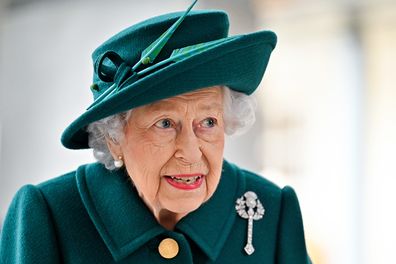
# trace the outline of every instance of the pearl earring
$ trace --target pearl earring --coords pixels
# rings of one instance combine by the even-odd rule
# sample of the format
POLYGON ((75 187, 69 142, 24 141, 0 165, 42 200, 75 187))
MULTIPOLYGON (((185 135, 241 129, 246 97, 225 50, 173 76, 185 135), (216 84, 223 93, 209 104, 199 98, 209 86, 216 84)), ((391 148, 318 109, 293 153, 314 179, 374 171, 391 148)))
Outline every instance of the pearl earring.
POLYGON ((123 156, 118 156, 118 160, 114 160, 114 166, 117 168, 121 168, 124 164, 122 157, 123 156))

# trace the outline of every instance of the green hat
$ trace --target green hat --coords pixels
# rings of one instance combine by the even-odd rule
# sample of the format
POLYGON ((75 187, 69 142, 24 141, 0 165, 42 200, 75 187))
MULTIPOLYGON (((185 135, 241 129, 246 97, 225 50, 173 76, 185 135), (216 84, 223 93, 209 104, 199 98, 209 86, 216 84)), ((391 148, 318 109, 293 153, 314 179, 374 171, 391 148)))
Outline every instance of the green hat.
POLYGON ((261 31, 244 35, 228 36, 228 30, 229 24, 227 14, 222 11, 209 10, 201 11, 190 11, 196 0, 186 12, 172 13, 152 18, 127 28, 106 41, 93 52, 94 70, 93 84, 91 88, 95 102, 80 116, 66 128, 62 135, 61 141, 66 148, 75 149, 89 148, 86 128, 90 123, 115 114, 162 99, 171 97, 202 88, 217 85, 225 85, 232 89, 249 95, 255 91, 261 81, 271 53, 276 44, 276 35, 270 31, 261 31))

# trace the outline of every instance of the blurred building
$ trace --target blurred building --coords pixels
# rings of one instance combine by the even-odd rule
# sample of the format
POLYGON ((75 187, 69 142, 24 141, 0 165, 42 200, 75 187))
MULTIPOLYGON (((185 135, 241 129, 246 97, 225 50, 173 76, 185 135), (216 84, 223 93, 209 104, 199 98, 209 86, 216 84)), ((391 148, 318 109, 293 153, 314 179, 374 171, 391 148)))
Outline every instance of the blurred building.
MULTIPOLYGON (((385 264, 393 262, 392 246, 396 244, 396 213, 392 211, 396 195, 393 189, 396 182, 395 164, 396 134, 396 76, 393 72, 396 67, 396 2, 391 0, 334 0, 199 0, 197 8, 218 8, 226 10, 230 14, 232 35, 262 29, 271 29, 278 34, 278 45, 273 54, 260 89, 256 94, 259 106, 255 128, 244 136, 228 139, 225 157, 241 165, 261 173, 279 185, 292 185, 298 193, 303 213, 310 252, 315 264, 385 264)), ((84 110, 91 100, 90 90, 92 67, 89 55, 97 45, 119 30, 148 17, 168 12, 183 10, 191 2, 186 0, 159 1, 151 0, 86 1, 4 0, 0 4, 0 222, 2 222, 8 205, 16 190, 26 183, 37 183, 75 169, 77 165, 93 161, 90 151, 70 151, 63 148, 59 141, 60 134, 67 125, 84 110)))

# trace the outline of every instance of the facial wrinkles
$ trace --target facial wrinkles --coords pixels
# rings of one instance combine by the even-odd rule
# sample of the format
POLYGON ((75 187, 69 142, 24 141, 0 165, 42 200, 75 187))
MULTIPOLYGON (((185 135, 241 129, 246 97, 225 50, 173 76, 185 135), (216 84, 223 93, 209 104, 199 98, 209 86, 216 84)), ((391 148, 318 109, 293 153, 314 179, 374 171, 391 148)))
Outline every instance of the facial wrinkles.
POLYGON ((223 125, 223 111, 221 101, 221 94, 213 89, 199 93, 193 93, 163 100, 153 104, 135 110, 128 123, 129 131, 130 148, 133 154, 129 157, 139 162, 132 162, 131 173, 136 169, 139 173, 134 176, 140 183, 140 194, 152 210, 158 212, 162 207, 166 208, 167 203, 175 197, 189 199, 191 192, 172 192, 166 191, 160 186, 167 183, 162 176, 179 174, 200 173, 206 175, 204 197, 205 202, 211 196, 217 185, 221 171, 222 150, 224 136, 223 125), (201 158, 192 161, 180 159, 175 157, 177 139, 181 132, 187 132, 189 138, 182 144, 188 144, 188 140, 196 140, 195 144, 200 149, 186 149, 190 151, 201 151, 201 158), (155 127, 154 124, 164 118, 169 118, 175 124, 174 130, 155 127), (201 122, 208 117, 213 117, 219 122, 213 127, 203 127, 201 122))
POLYGON ((195 132, 194 123, 194 108, 187 104, 184 113, 184 115, 177 129, 177 135, 174 142, 173 147, 174 145, 173 151, 174 153, 171 158, 169 164, 176 168, 174 173, 182 174, 193 173, 202 173, 206 172, 206 165, 203 160, 203 153, 202 153, 200 140, 197 136, 195 132), (172 158, 176 155, 176 152, 181 152, 180 157, 176 158, 174 162, 172 162, 172 158), (198 152, 191 154, 189 151, 198 152), (193 154, 193 158, 189 156, 193 154))
POLYGON ((204 156, 202 158, 199 162, 195 162, 193 163, 181 161, 180 159, 177 159, 172 155, 169 159, 164 167, 162 168, 161 173, 162 177, 164 175, 172 176, 171 175, 181 174, 200 173, 207 174, 208 172, 208 164, 204 156))
MULTIPOLYGON (((141 197, 146 200, 148 199, 153 200, 154 197, 145 197, 139 188, 141 185, 150 186, 158 190, 159 185, 158 181, 153 181, 152 175, 157 173, 153 171, 152 172, 153 168, 149 162, 148 164, 142 163, 138 163, 138 168, 132 167, 134 166, 129 167, 130 171, 128 171, 129 174, 137 187, 141 197)), ((142 136, 145 132, 145 128, 137 125, 137 122, 128 122, 128 128, 126 129, 131 129, 132 133, 131 132, 131 137, 126 138, 125 143, 121 144, 127 148, 134 148, 141 149, 144 153, 148 149, 152 150, 152 144, 150 144, 150 141, 142 140, 142 136), (138 137, 141 140, 137 140, 138 137)), ((137 158, 132 156, 131 159, 135 159, 137 158)), ((152 156, 155 157, 155 155, 152 156)))
MULTIPOLYGON (((190 133, 194 134, 184 135, 183 136, 189 137, 193 136, 192 140, 197 140, 196 144, 198 144, 202 149, 202 144, 211 142, 213 138, 198 137, 197 133, 200 128, 195 127, 199 124, 194 123, 198 116, 205 116, 205 114, 198 114, 201 109, 205 109, 207 111, 211 108, 208 104, 204 104, 198 99, 192 100, 191 96, 187 95, 177 96, 177 100, 172 98, 168 99, 168 103, 176 108, 180 114, 181 117, 177 121, 177 125, 176 130, 179 137, 181 133, 190 133), (204 105, 204 107, 200 106, 204 105)), ((182 162, 178 158, 176 164, 177 169, 180 174, 191 172, 197 172, 197 170, 202 170, 207 171, 205 162, 201 161, 192 163, 186 162, 182 162)), ((218 119, 222 116, 220 109, 215 114, 209 115, 218 119)), ((201 96, 202 98, 207 100, 207 96, 201 96)), ((173 142, 175 147, 176 148, 175 142, 173 142)), ((201 149, 199 151, 203 152, 201 149)))
POLYGON ((200 137, 199 137, 202 142, 209 143, 207 144, 202 144, 202 146, 206 146, 207 145, 211 147, 218 144, 218 141, 223 138, 224 134, 224 130, 223 117, 222 112, 219 111, 219 112, 210 116, 216 118, 217 122, 216 126, 209 131, 205 130, 202 134, 198 129, 198 132, 196 132, 200 134, 200 137))
POLYGON ((153 184, 155 185, 156 183, 152 181, 151 177, 150 177, 152 173, 151 169, 144 165, 142 173, 146 186, 153 186, 153 184))

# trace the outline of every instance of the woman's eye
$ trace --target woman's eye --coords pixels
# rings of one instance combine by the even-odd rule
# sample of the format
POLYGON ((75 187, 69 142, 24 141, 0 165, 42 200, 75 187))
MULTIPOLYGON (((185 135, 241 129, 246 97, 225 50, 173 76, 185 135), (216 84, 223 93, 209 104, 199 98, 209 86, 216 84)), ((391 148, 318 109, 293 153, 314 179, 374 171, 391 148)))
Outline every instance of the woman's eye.
POLYGON ((202 123, 201 123, 203 127, 208 128, 213 127, 217 124, 217 120, 214 118, 207 118, 203 120, 202 123))
POLYGON ((155 123, 155 126, 159 128, 165 129, 173 127, 172 126, 172 121, 169 119, 163 119, 155 123))

